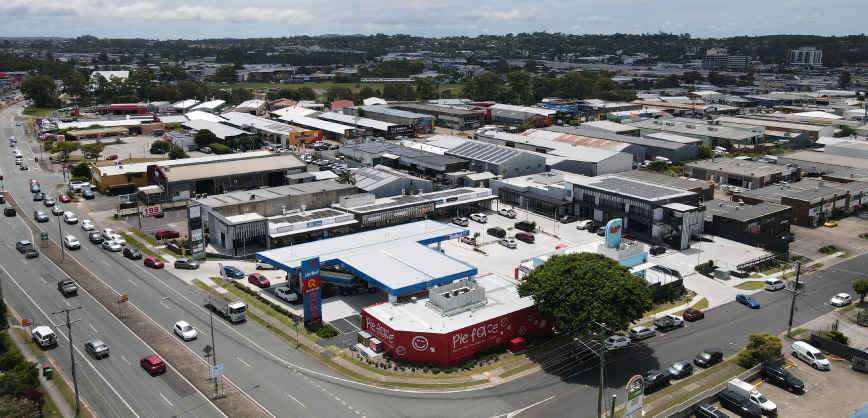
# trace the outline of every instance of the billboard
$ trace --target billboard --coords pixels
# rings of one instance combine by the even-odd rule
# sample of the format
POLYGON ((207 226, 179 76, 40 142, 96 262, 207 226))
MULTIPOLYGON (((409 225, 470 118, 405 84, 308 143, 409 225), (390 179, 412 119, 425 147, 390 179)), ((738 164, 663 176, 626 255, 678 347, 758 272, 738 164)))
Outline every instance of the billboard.
POLYGON ((206 246, 204 234, 203 220, 201 208, 201 205, 196 204, 188 206, 188 235, 191 248, 191 257, 195 260, 204 259, 206 256, 206 246))
POLYGON ((302 260, 301 275, 301 284, 305 327, 321 325, 322 317, 320 262, 318 257, 302 260))
POLYGON ((623 221, 619 218, 608 221, 606 226, 605 233, 605 243, 607 248, 618 248, 621 242, 622 226, 623 221))
POLYGON ((314 142, 322 140, 322 130, 307 130, 309 131, 297 132, 290 132, 288 140, 288 144, 299 145, 302 143, 307 143, 314 142))
POLYGON ((626 401, 624 405, 624 418, 638 418, 642 416, 642 412, 644 392, 644 377, 637 375, 632 377, 625 388, 626 396, 626 401))

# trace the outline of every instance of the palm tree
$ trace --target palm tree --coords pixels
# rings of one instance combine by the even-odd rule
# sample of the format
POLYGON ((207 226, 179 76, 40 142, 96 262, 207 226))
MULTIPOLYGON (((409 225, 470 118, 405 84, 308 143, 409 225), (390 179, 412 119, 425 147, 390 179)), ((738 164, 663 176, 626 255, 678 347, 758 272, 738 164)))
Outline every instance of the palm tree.
POLYGON ((355 176, 353 172, 349 170, 345 170, 339 174, 338 181, 341 184, 345 184, 356 185, 356 180, 355 176))

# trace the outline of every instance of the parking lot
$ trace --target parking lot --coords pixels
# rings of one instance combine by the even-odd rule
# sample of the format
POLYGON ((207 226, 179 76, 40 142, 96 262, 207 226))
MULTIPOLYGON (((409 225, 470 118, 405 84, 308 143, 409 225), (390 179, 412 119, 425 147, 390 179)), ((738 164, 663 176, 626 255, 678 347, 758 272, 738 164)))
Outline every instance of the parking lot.
POLYGON ((827 227, 821 226, 814 228, 792 226, 791 231, 796 239, 790 246, 791 253, 803 255, 812 259, 817 259, 826 255, 817 250, 826 245, 833 245, 839 249, 851 255, 859 254, 868 251, 868 241, 858 236, 863 233, 868 232, 868 220, 862 219, 856 216, 852 216, 847 218, 838 220, 838 227, 827 227))

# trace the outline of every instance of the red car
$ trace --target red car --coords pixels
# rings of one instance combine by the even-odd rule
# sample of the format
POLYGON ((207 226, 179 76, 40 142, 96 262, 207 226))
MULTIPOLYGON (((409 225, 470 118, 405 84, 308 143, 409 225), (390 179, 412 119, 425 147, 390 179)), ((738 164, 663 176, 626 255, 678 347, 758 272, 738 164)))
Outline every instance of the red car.
POLYGON ((691 309, 687 309, 683 314, 683 317, 685 320, 692 321, 704 318, 704 312, 696 309, 690 308, 691 309))
POLYGON ((68 195, 65 194, 61 194, 58 199, 60 202, 64 203, 68 203, 72 200, 71 199, 68 195))
POLYGON ((623 239, 631 240, 635 240, 635 236, 633 234, 627 233, 626 234, 622 234, 621 237, 623 239))
POLYGON ((158 258, 153 256, 149 256, 149 257, 144 258, 144 265, 148 267, 151 267, 157 269, 164 268, 164 265, 163 261, 158 258))
POLYGON ((515 234, 515 239, 528 243, 532 243, 536 240, 535 239, 534 235, 527 232, 519 232, 515 234))
POLYGON ((178 231, 174 230, 160 230, 156 232, 155 237, 159 240, 173 238, 178 238, 180 237, 180 233, 178 231))
POLYGON ((248 277, 248 282, 257 286, 261 288, 266 288, 270 286, 270 281, 265 277, 261 274, 257 273, 251 273, 248 277))
POLYGON ((105 157, 105 160, 114 160, 118 159, 118 156, 116 155, 107 155, 109 156, 105 157))
POLYGON ((143 369, 148 372, 152 376, 166 371, 166 366, 159 356, 155 355, 151 355, 144 357, 140 360, 140 364, 143 369))

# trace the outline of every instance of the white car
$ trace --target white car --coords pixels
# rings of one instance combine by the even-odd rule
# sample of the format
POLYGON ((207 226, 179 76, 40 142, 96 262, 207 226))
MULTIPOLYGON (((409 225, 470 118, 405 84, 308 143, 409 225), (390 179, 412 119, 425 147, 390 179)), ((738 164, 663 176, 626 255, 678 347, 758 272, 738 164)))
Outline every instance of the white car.
POLYGON ((297 294, 293 292, 290 288, 286 287, 279 287, 275 289, 274 295, 279 298, 287 301, 288 302, 293 302, 299 299, 298 298, 297 294))
POLYGON ((584 230, 594 221, 590 220, 582 220, 577 223, 576 228, 580 230, 584 230))
POLYGON ((181 338, 185 341, 189 341, 197 338, 197 332, 190 324, 185 321, 178 321, 174 327, 174 332, 181 338))
POLYGON ((506 208, 501 208, 503 209, 499 209, 498 213, 503 216, 510 218, 514 218, 518 215, 517 214, 515 210, 506 208))
POLYGON ((452 223, 453 223, 460 226, 468 226, 469 222, 468 218, 462 217, 457 217, 453 218, 452 223))
POLYGON ((780 290, 785 288, 785 282, 780 279, 773 278, 766 280, 764 286, 765 290, 773 291, 780 290))
POLYGON ((112 230, 114 229, 108 228, 106 228, 102 230, 102 235, 105 240, 110 240, 111 238, 111 236, 116 235, 116 232, 112 230))
POLYGON ((107 240, 102 242, 102 248, 112 252, 119 252, 122 250, 122 246, 117 242, 112 240, 107 240))
POLYGON ((64 246, 65 246, 69 249, 79 249, 80 247, 80 243, 78 239, 74 236, 72 235, 66 235, 63 239, 64 246))
POLYGON ((830 305, 841 307, 850 304, 852 301, 850 295, 846 293, 839 293, 833 297, 830 301, 830 305))
POLYGON ((614 350, 625 347, 629 346, 631 342, 630 338, 624 336, 617 335, 609 337, 605 341, 605 347, 609 350, 614 350))
POLYGON ((91 231, 95 229, 95 226, 93 222, 89 220, 82 220, 80 223, 81 229, 85 231, 91 231))
POLYGON ((122 246, 126 246, 128 244, 125 240, 121 235, 117 234, 112 234, 108 240, 117 242, 118 244, 122 246))
POLYGON ((487 223, 487 217, 485 214, 479 213, 475 213, 470 215, 470 219, 476 222, 483 223, 487 223))
POLYGON ((271 270, 277 270, 277 267, 267 263, 259 261, 256 261, 255 266, 256 264, 256 270, 270 269, 271 270))
POLYGON ((499 244, 504 246, 508 248, 514 249, 517 248, 517 244, 515 240, 516 239, 508 238, 500 238, 498 242, 499 244))

